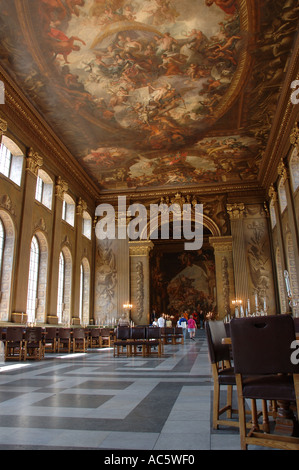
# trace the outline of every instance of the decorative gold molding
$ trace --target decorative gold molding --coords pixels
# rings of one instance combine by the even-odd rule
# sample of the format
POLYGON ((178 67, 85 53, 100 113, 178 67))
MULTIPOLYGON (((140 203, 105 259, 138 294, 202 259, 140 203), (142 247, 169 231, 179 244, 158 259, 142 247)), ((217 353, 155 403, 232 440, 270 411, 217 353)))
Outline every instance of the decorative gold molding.
POLYGON ((284 163, 282 159, 278 165, 277 170, 278 175, 280 176, 283 182, 285 182, 288 177, 288 173, 287 168, 286 168, 284 163))
POLYGON ((223 237, 211 237, 209 238, 209 242, 214 249, 215 253, 232 252, 232 237, 230 236, 225 236, 223 237))
POLYGON ((68 191, 68 185, 60 176, 56 178, 55 192, 55 196, 63 200, 64 198, 64 193, 68 191))
POLYGON ((132 241, 130 242, 129 243, 129 250, 130 256, 148 256, 154 245, 151 241, 132 241))
POLYGON ((83 212, 86 211, 87 207, 87 205, 85 201, 81 198, 79 198, 78 203, 76 208, 77 212, 76 211, 77 215, 83 216, 83 212))
POLYGON ((233 204, 227 204, 227 211, 231 220, 243 218, 244 213, 245 209, 245 204, 243 203, 235 203, 233 204))
POLYGON ((28 153, 26 159, 26 170, 28 170, 36 176, 39 168, 42 167, 43 163, 43 158, 38 154, 39 153, 34 151, 32 147, 28 150, 28 153))
POLYGON ((268 194, 268 195, 273 202, 276 202, 277 200, 277 193, 273 185, 273 184, 269 187, 268 194))
POLYGON ((298 154, 299 152, 299 130, 298 123, 296 123, 291 133, 290 138, 290 143, 295 147, 296 147, 298 154))
POLYGON ((0 117, 0 140, 2 136, 2 135, 6 133, 8 126, 7 121, 6 121, 0 117))

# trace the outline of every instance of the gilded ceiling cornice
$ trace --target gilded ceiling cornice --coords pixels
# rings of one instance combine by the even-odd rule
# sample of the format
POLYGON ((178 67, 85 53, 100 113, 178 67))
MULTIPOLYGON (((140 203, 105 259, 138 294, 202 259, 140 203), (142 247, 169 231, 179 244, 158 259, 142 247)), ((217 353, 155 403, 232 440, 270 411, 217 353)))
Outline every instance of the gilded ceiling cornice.
POLYGON ((1 116, 7 123, 17 134, 22 133, 22 139, 25 146, 36 148, 42 155, 47 156, 47 161, 51 161, 54 168, 75 184, 79 190, 84 191, 84 197, 90 200, 96 200, 99 195, 99 190, 73 156, 59 139, 40 114, 36 110, 4 69, 0 66, 0 78, 5 84, 5 105, 0 107, 1 116))
POLYGON ((287 154, 291 144, 290 139, 295 123, 298 118, 299 110, 299 105, 294 105, 291 101, 291 92, 292 94, 291 84, 294 80, 299 79, 299 37, 298 34, 293 49, 293 53, 290 58, 286 72, 286 77, 282 89, 276 113, 273 122, 263 160, 260 168, 259 177, 261 184, 267 191, 271 185, 277 178, 277 170, 279 163, 287 154))

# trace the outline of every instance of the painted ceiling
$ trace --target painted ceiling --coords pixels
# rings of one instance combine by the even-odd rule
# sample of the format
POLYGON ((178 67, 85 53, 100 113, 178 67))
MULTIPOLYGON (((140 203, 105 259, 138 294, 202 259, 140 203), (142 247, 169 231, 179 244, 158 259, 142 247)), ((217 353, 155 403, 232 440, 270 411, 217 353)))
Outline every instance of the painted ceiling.
POLYGON ((21 87, 39 112, 93 180, 104 190, 129 190, 137 188, 180 187, 206 184, 237 183, 256 180, 283 81, 285 64, 290 53, 298 19, 298 0, 34 0, 0 0, 0 52, 1 64, 21 87))

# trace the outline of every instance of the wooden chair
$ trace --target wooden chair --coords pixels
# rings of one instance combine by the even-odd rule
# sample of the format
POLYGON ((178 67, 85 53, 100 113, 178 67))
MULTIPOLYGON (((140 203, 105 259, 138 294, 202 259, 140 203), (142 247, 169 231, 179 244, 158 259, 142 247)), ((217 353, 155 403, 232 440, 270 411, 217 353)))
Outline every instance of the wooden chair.
POLYGON ((102 346, 101 337, 101 332, 100 328, 90 328, 89 335, 89 347, 92 348, 99 348, 102 346))
POLYGON ((183 329, 182 327, 174 327, 174 331, 172 339, 172 343, 175 344, 184 344, 184 340, 183 329))
POLYGON ((44 358, 45 349, 44 347, 42 335, 42 327, 33 327, 31 328, 26 328, 24 336, 24 358, 25 362, 28 358, 33 359, 40 360, 44 358))
POLYGON ((127 357, 131 356, 132 351, 131 350, 131 346, 130 335, 131 337, 130 327, 125 327, 119 326, 116 330, 116 338, 113 344, 114 353, 114 357, 117 356, 126 355, 127 357))
POLYGON ((299 365, 293 364, 291 360, 291 345, 296 339, 293 319, 287 314, 281 315, 232 319, 230 323, 230 329, 238 398, 238 407, 239 413, 241 449, 246 450, 249 444, 254 445, 289 450, 299 450, 299 437, 295 437, 298 426, 299 396, 299 365), (264 425, 261 431, 256 414, 256 410, 252 408, 253 420, 252 429, 247 434, 245 411, 245 403, 246 399, 263 400, 275 400, 278 406, 276 419, 271 424, 264 415, 264 425), (293 402, 297 416, 291 419, 291 408, 288 409, 289 419, 279 417, 282 413, 279 407, 286 407, 293 402), (290 427, 287 432, 287 423, 290 427))
POLYGON ((146 328, 144 327, 137 326, 131 328, 131 347, 132 355, 136 356, 141 355, 144 357, 146 356, 146 328))
POLYGON ((77 352, 86 352, 86 341, 85 332, 84 328, 73 328, 72 333, 72 349, 74 353, 77 352))
POLYGON ((149 356, 156 355, 159 357, 163 356, 164 346, 161 337, 161 328, 157 327, 152 327, 150 326, 146 328, 146 340, 147 338, 146 347, 146 355, 149 356))
POLYGON ((231 364, 230 357, 230 350, 228 345, 222 345, 222 338, 227 336, 225 327, 223 321, 207 321, 205 330, 207 339, 210 360, 212 368, 212 372, 214 385, 213 396, 213 429, 218 429, 219 425, 225 425, 239 427, 239 419, 233 420, 232 417, 232 413, 238 413, 238 410, 232 408, 232 398, 233 386, 236 385, 234 369, 231 364), (226 404, 223 408, 220 408, 220 392, 221 386, 227 387, 226 404), (220 416, 226 412, 227 419, 221 419, 220 416))
POLYGON ((45 332, 44 347, 45 345, 45 352, 55 353, 57 349, 57 339, 58 329, 54 327, 46 327, 45 332))
POLYGON ((71 329, 69 328, 59 328, 58 331, 57 350, 58 353, 62 352, 66 352, 70 353, 71 349, 71 329))
POLYGON ((110 329, 108 328, 101 328, 100 333, 101 331, 101 347, 105 348, 106 347, 110 347, 111 345, 110 329))
POLYGON ((10 359, 15 359, 22 360, 23 356, 23 327, 8 327, 6 333, 5 345, 4 349, 5 355, 5 360, 10 359))
POLYGON ((165 328, 161 328, 161 336, 162 340, 165 345, 167 344, 171 344, 173 343, 173 339, 174 329, 173 327, 163 327, 165 328))

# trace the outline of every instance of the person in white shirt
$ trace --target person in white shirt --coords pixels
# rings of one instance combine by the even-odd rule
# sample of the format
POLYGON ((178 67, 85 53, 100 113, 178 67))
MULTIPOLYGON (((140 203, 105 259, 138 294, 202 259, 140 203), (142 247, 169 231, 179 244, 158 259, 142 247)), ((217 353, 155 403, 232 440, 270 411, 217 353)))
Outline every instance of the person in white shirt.
POLYGON ((162 328, 165 326, 165 316, 163 312, 160 317, 158 319, 158 325, 161 329, 162 328))

